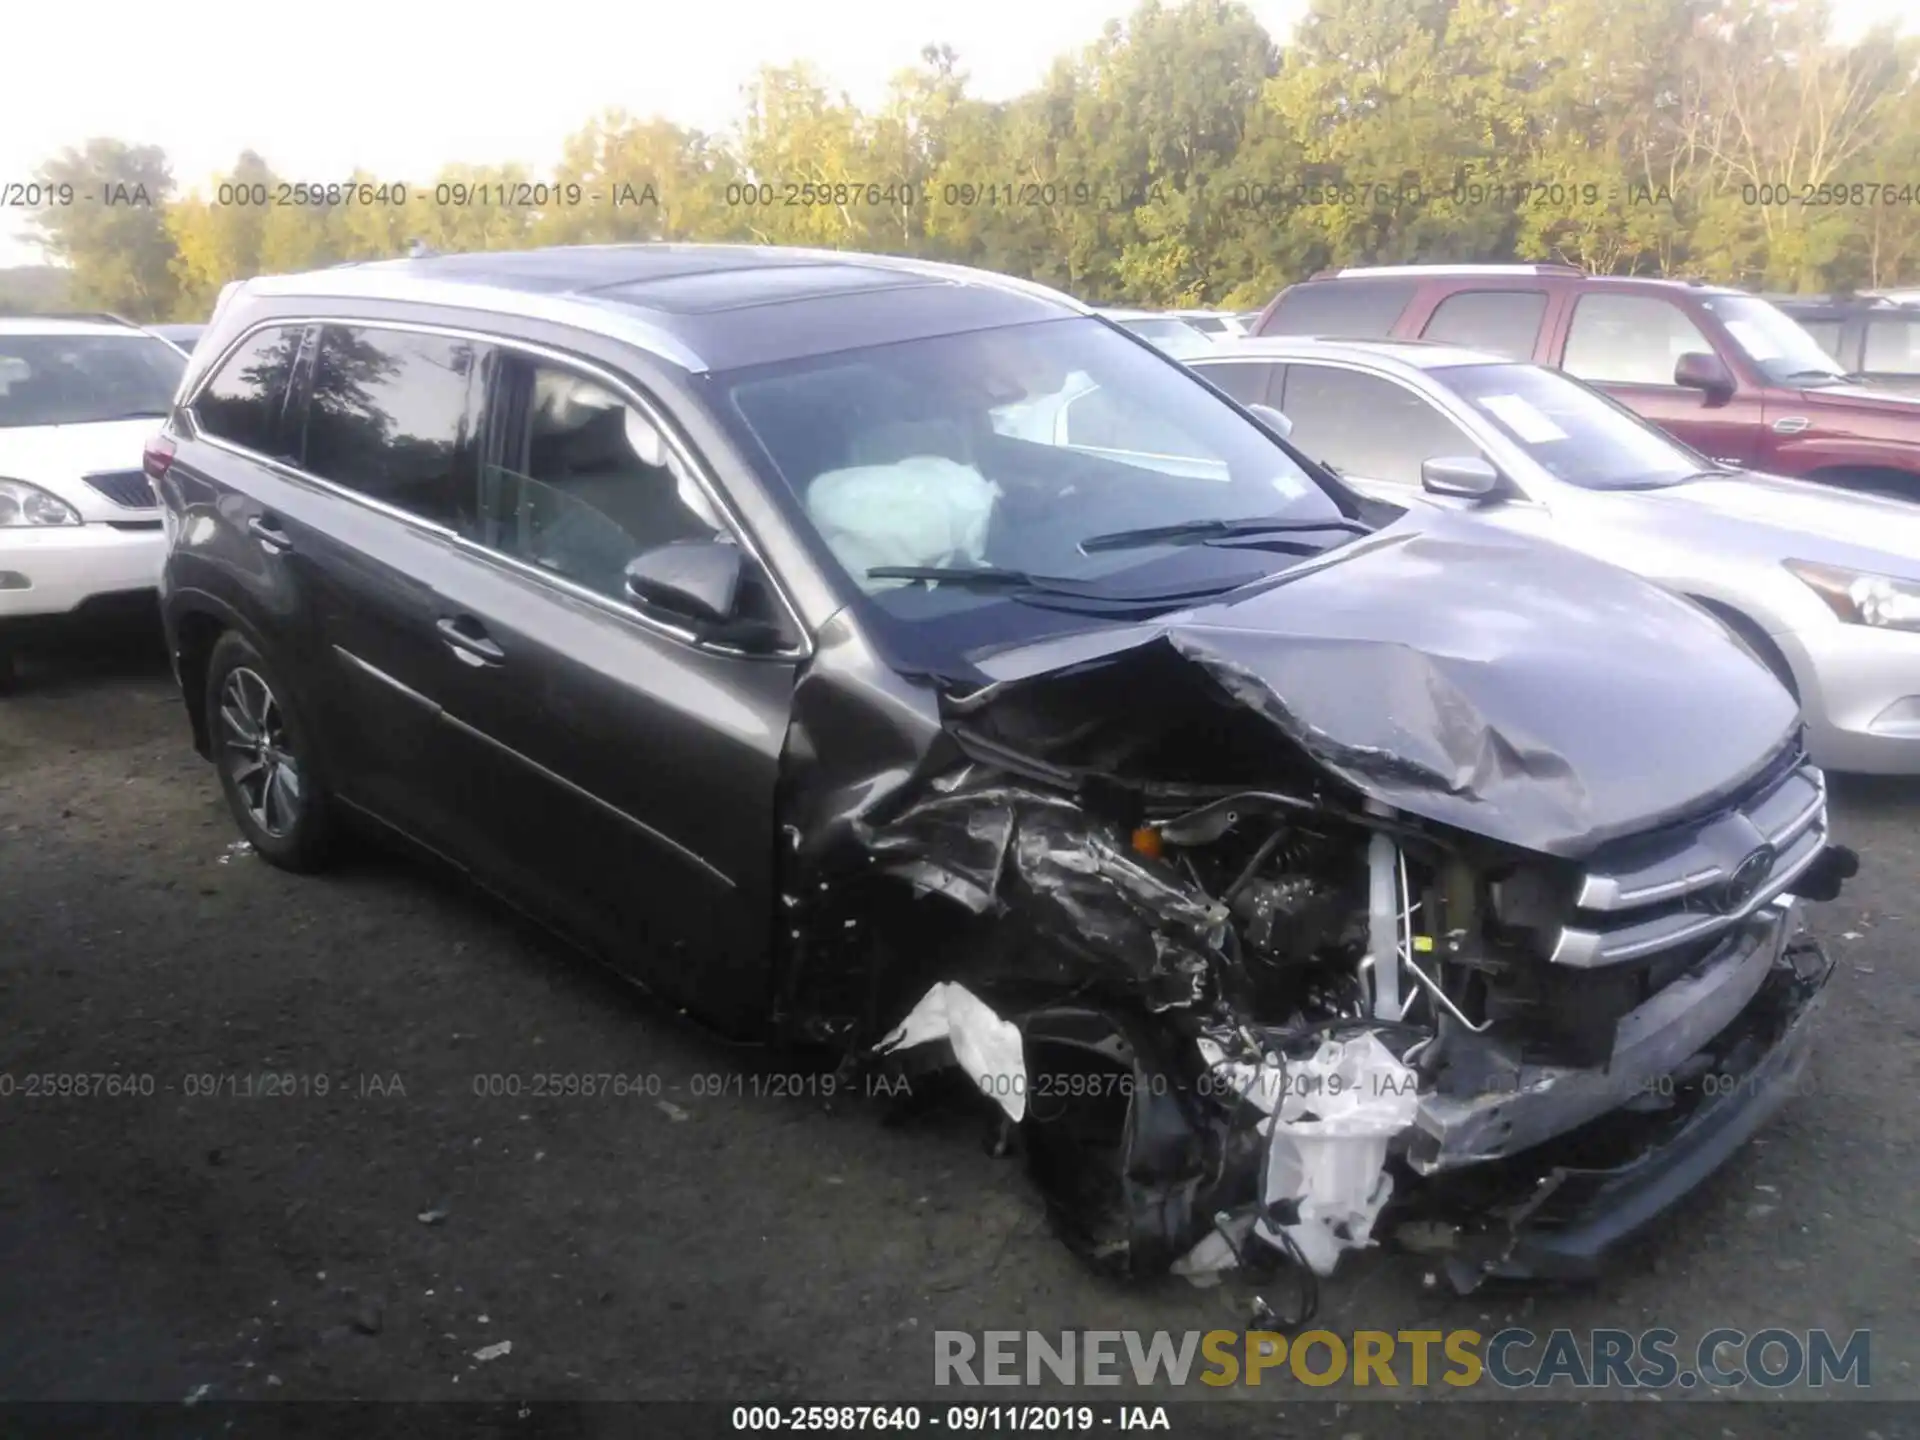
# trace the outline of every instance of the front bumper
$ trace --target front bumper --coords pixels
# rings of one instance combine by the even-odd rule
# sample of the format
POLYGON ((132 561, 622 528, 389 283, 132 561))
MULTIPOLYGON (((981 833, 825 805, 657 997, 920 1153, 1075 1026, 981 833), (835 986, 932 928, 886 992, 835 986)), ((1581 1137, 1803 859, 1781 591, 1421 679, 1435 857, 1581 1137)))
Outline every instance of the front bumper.
POLYGON ((105 523, 88 523, 83 525, 39 528, 11 527, 0 531, 0 624, 24 618, 69 615, 99 597, 156 592, 166 549, 164 529, 120 529, 105 523))
POLYGON ((1809 752, 1816 763, 1828 770, 1875 774, 1920 772, 1920 635, 1834 621, 1774 636, 1795 674, 1802 696, 1809 752))
POLYGON ((1599 1276, 1612 1258, 1700 1185, 1796 1094, 1833 964, 1818 943, 1802 935, 1778 950, 1751 1001, 1711 1043, 1666 1074, 1643 1083, 1641 1102, 1496 1167, 1504 1195, 1496 1199, 1485 1187, 1490 1177, 1473 1177, 1475 1221, 1462 1216, 1461 1241, 1445 1258, 1449 1279, 1463 1294, 1488 1279, 1584 1280, 1599 1276))

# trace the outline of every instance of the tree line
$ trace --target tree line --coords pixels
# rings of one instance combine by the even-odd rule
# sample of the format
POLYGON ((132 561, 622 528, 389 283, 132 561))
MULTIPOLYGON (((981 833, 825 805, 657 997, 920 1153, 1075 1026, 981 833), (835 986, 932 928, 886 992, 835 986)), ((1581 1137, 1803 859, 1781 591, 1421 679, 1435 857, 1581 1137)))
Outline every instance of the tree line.
POLYGON ((552 171, 451 163, 431 179, 374 175, 286 176, 251 151, 206 189, 182 190, 161 148, 99 138, 46 162, 33 221, 49 258, 69 268, 68 303, 152 320, 204 318, 222 285, 235 278, 408 253, 648 240, 755 242, 888 251, 967 263, 1038 280, 1092 301, 1160 307, 1261 305, 1282 285, 1329 264, 1560 259, 1600 273, 1693 275, 1767 290, 1820 291, 1920 281, 1920 43, 1881 29, 1850 45, 1833 41, 1824 0, 1316 0, 1284 47, 1236 0, 1148 0, 1077 53, 1059 57, 1036 88, 1005 102, 977 98, 953 50, 929 45, 872 110, 858 107, 807 64, 765 68, 746 89, 738 124, 719 135, 609 109, 572 134, 552 171))

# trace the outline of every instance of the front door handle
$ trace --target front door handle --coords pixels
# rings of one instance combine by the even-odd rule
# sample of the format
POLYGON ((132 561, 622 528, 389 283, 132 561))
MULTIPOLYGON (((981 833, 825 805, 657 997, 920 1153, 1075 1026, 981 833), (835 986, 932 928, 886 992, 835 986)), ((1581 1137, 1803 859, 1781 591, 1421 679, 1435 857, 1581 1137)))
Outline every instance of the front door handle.
POLYGON ((471 617, 443 617, 437 621, 437 628, 458 659, 477 667, 500 665, 505 659, 505 652, 487 636, 483 626, 471 617))
POLYGON ((292 549, 290 537, 271 520, 256 516, 247 520, 247 529, 269 553, 284 554, 292 549))

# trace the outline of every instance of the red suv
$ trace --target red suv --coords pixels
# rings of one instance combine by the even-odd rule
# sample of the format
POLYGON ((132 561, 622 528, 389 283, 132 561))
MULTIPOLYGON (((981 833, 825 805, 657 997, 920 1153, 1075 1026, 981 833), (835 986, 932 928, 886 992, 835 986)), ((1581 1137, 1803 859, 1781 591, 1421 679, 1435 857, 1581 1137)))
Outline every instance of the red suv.
POLYGON ((1596 386, 1703 454, 1730 465, 1920 498, 1920 398, 1859 384, 1806 331, 1767 300, 1741 291, 1693 281, 1593 276, 1574 267, 1552 264, 1363 267, 1325 271, 1286 289, 1262 312, 1251 333, 1339 338, 1422 338, 1456 344, 1557 368, 1596 386))

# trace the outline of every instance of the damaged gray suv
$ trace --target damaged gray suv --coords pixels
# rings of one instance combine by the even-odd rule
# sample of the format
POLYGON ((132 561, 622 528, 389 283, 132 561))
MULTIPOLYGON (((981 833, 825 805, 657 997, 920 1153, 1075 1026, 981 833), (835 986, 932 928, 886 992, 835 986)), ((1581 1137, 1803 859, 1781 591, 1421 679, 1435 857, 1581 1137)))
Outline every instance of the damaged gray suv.
POLYGON ((1055 293, 977 272, 882 257, 729 247, 636 246, 426 257, 229 286, 146 462, 166 512, 165 623, 189 719, 247 841, 277 865, 314 868, 349 818, 398 830, 721 1029, 833 1047, 849 1065, 949 1069, 998 1107, 1072 1244, 1118 1273, 1292 1262, 1327 1275, 1344 1251, 1389 1238, 1439 1250, 1463 1290, 1491 1275, 1581 1276, 1700 1181, 1778 1107, 1797 1074, 1830 964, 1799 928, 1798 902, 1833 897, 1857 861, 1829 840, 1825 790, 1789 694, 1709 615, 1615 568, 1451 515, 1370 501, 1286 446, 1279 417, 1247 410, 1135 337, 1055 293))

